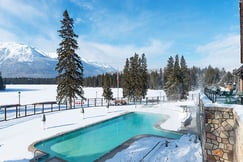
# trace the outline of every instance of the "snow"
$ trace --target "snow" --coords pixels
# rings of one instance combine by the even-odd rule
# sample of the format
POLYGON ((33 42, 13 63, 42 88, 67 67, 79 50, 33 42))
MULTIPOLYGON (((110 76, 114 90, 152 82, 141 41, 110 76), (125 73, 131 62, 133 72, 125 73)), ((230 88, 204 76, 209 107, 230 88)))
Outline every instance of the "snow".
MULTIPOLYGON (((166 102, 154 105, 143 105, 115 106, 111 106, 108 113, 106 107, 85 108, 84 119, 79 109, 50 113, 46 113, 46 124, 44 130, 41 124, 42 115, 31 116, 23 118, 0 122, 0 161, 16 161, 23 162, 28 161, 33 157, 33 153, 28 151, 29 145, 36 141, 43 139, 65 132, 79 128, 97 122, 120 115, 123 113, 132 111, 160 113, 170 116, 168 120, 160 124, 160 128, 174 131, 178 131, 181 126, 181 121, 185 119, 187 113, 183 111, 181 105, 194 105, 196 101, 186 101, 182 102, 166 102)), ((152 148, 156 143, 160 142, 160 145, 146 157, 149 161, 186 161, 190 162, 198 161, 202 161, 201 147, 199 142, 194 135, 189 134, 183 136, 177 140, 168 140, 168 148, 163 145, 166 139, 154 137, 145 137, 136 141, 126 149, 119 152, 111 159, 108 161, 127 161, 129 156, 133 158, 134 161, 138 161, 144 153, 140 151, 152 148)), ((0 91, 0 105, 7 104, 14 104, 18 103, 18 92, 21 91, 21 104, 27 104, 46 101, 54 101, 56 98, 56 85, 7 85, 6 91, 0 91)), ((86 98, 102 97, 102 88, 92 88, 84 88, 86 98)), ((148 96, 163 96, 164 92, 160 90, 148 90, 148 96)), ((118 92, 117 89, 112 89, 115 98, 118 92)), ((119 96, 122 96, 122 90, 119 88, 119 96)))
POLYGON ((145 137, 136 141, 126 149, 116 154, 112 159, 108 159, 107 162, 115 162, 119 159, 120 162, 135 161, 143 161, 141 160, 148 162, 174 162, 178 161, 183 162, 195 162, 202 161, 201 157, 202 152, 201 154, 200 145, 200 141, 198 141, 197 136, 188 134, 183 136, 178 140, 171 140, 163 138, 155 137, 145 137), (152 150, 148 155, 147 152, 151 150, 152 148, 152 150), (192 150, 195 150, 195 152, 191 153, 192 150))
MULTIPOLYGON (((2 59, 5 60, 13 58, 19 61, 20 62, 31 62, 33 61, 33 57, 36 57, 33 55, 33 51, 37 49, 35 49, 27 45, 15 43, 16 42, 4 42, 0 43, 0 51, 3 51, 4 57, 2 55, 2 59)), ((35 56, 36 54, 41 55, 47 55, 45 54, 39 50, 37 51, 41 53, 36 53, 35 56)))
POLYGON ((204 94, 201 94, 201 100, 203 100, 204 106, 207 107, 218 107, 229 108, 234 109, 234 110, 237 114, 241 121, 242 123, 243 119, 243 105, 235 104, 225 104, 219 103, 216 101, 215 103, 211 103, 213 102, 207 98, 204 94))

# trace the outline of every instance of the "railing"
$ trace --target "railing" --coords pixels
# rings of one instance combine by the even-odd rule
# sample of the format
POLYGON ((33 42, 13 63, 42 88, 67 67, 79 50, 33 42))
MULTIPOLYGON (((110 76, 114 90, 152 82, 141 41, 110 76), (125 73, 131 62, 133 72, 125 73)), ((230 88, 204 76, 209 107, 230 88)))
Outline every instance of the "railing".
POLYGON ((204 93, 212 102, 212 103, 216 102, 217 96, 217 91, 206 87, 205 89, 204 87, 204 93))
POLYGON ((207 87, 205 88, 204 89, 204 94, 213 102, 211 103, 215 103, 217 101, 218 103, 231 104, 243 104, 243 99, 241 95, 237 94, 236 93, 234 89, 232 89, 229 91, 220 91, 220 89, 213 88, 209 88, 207 87))
MULTIPOLYGON (((61 111, 70 109, 69 105, 66 103, 61 103, 59 104, 55 102, 57 101, 49 101, 47 102, 40 102, 31 104, 21 105, 17 104, 7 105, 0 105, 0 122, 9 120, 19 118, 36 115, 46 113, 58 111, 61 111)), ((167 100, 166 96, 156 96, 154 97, 147 97, 144 99, 136 100, 132 100, 128 101, 128 100, 122 98, 111 100, 109 105, 112 106, 123 105, 127 105, 146 104, 144 105, 151 104, 157 104, 161 102, 167 102, 167 100)), ((87 98, 86 100, 78 99, 76 99, 72 105, 72 109, 84 108, 95 107, 103 107, 108 105, 107 101, 103 98, 87 98)), ((193 100, 196 96, 192 94, 193 95, 190 95, 188 99, 192 99, 193 100)))
POLYGON ((12 105, 1 105, 0 108, 0 121, 4 121, 13 119, 18 118, 35 115, 40 114, 57 111, 66 110, 68 105, 58 104, 55 102, 42 102, 40 103, 36 103, 24 105, 18 105, 20 104, 12 105))
MULTIPOLYGON (((50 101, 46 102, 42 102, 30 104, 22 105, 17 104, 7 105, 0 105, 0 122, 9 120, 19 118, 35 115, 52 112, 66 110, 70 109, 68 104, 66 103, 56 103, 56 101, 50 101)), ((72 109, 84 108, 95 107, 103 107, 107 105, 107 101, 103 98, 89 98, 85 100, 80 99, 76 99, 72 105, 72 109)), ((123 99, 122 98, 110 101, 110 106, 122 105, 131 104, 148 104, 150 103, 155 104, 160 102, 160 101, 159 97, 148 97, 144 100, 134 102, 123 99), (122 104, 121 101, 125 101, 122 104)))

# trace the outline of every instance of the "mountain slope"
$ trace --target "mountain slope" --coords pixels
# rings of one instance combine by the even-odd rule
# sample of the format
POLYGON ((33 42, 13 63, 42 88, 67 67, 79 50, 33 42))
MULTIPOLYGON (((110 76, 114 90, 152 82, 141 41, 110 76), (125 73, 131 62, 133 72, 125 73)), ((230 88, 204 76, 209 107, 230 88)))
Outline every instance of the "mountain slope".
MULTIPOLYGON (((57 73, 55 69, 57 63, 57 59, 49 57, 48 55, 41 51, 35 48, 26 45, 14 43, 0 43, 0 73, 1 71, 3 77, 7 78, 8 77, 31 77, 38 78, 36 77, 45 78, 51 78, 56 77, 57 73)), ((84 68, 84 76, 91 76, 104 73, 107 72, 113 72, 116 70, 115 69, 109 66, 103 66, 94 64, 82 59, 82 61, 84 68)))

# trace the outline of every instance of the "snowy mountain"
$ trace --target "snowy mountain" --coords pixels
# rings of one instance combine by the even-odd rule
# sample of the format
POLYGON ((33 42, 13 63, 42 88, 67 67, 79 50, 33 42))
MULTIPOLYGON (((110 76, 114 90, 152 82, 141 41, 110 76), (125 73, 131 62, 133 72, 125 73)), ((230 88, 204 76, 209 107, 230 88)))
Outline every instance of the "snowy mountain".
MULTIPOLYGON (((35 48, 23 44, 4 42, 6 43, 0 43, 0 73, 1 71, 3 77, 32 77, 49 78, 56 77, 57 73, 55 69, 57 63, 57 59, 49 57, 47 54, 35 48)), ((91 63, 87 61, 83 58, 82 61, 84 68, 84 76, 93 76, 99 74, 101 74, 107 72, 113 72, 116 70, 110 66, 98 64, 96 63, 91 63)))

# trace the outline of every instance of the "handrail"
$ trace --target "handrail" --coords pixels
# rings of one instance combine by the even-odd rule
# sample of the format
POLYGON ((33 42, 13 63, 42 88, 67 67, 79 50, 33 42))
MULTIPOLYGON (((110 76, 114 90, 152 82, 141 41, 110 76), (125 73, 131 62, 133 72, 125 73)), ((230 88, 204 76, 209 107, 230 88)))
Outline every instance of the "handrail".
POLYGON ((35 149, 34 153, 34 157, 29 161, 32 162, 38 162, 38 160, 48 155, 48 154, 40 150, 36 149, 35 149), (38 154, 38 152, 39 152, 39 153, 38 154))

